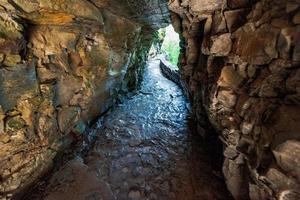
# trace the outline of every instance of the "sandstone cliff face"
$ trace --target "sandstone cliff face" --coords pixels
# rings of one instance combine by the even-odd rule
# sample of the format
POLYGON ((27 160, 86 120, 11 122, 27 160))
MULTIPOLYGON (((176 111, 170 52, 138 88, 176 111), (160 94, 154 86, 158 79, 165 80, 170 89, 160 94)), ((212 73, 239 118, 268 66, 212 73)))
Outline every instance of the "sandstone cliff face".
POLYGON ((224 144, 224 153, 225 159, 223 170, 228 188, 236 199, 300 199, 299 188, 300 150, 300 100, 300 71, 299 67, 300 59, 300 20, 299 1, 295 0, 192 0, 179 1, 171 0, 169 4, 174 25, 184 38, 184 47, 181 64, 181 72, 189 88, 189 94, 193 104, 193 110, 199 124, 199 132, 205 133, 200 127, 204 125, 203 116, 204 109, 208 114, 210 122, 220 131, 220 137, 224 144))
POLYGON ((57 154, 67 148, 83 134, 87 124, 109 108, 114 102, 118 94, 137 87, 149 47, 151 43, 151 35, 154 30, 169 23, 167 3, 160 1, 137 1, 144 6, 136 5, 135 1, 125 1, 120 4, 116 1, 90 0, 1 0, 0 5, 0 166, 0 198, 8 198, 20 192, 35 181, 50 169, 57 154), (145 14, 153 16, 150 20, 145 14), (147 6, 152 2, 151 7, 147 6))

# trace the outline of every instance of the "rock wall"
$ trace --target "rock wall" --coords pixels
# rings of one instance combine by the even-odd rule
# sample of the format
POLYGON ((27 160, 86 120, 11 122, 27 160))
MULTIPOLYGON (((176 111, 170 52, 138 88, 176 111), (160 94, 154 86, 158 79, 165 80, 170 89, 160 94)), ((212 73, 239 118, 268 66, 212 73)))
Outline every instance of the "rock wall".
POLYGON ((220 137, 224 144, 224 154, 225 158, 223 170, 228 188, 236 199, 250 199, 254 200, 277 199, 293 200, 300 199, 299 187, 300 179, 300 76, 300 16, 299 1, 294 0, 169 0, 169 6, 174 26, 183 36, 183 46, 181 62, 181 73, 187 83, 195 117, 199 124, 199 131, 203 133, 205 131, 200 127, 206 124, 203 114, 205 110, 209 120, 220 133, 220 137))
POLYGON ((160 58, 160 69, 163 75, 163 76, 177 84, 182 90, 184 92, 185 96, 188 96, 189 94, 188 87, 185 81, 181 77, 181 75, 179 69, 174 69, 174 68, 170 62, 163 58, 160 58))
POLYGON ((86 126, 98 116, 112 106, 119 93, 135 89, 138 85, 151 41, 153 31, 169 22, 167 4, 163 1, 124 1, 120 4, 116 1, 100 0, 0 0, 0 199, 8 199, 13 198, 46 173, 53 165, 53 161, 58 154, 71 146, 74 142, 83 137, 86 126), (137 7, 141 2, 143 6, 137 7), (147 6, 152 2, 152 7, 147 6))

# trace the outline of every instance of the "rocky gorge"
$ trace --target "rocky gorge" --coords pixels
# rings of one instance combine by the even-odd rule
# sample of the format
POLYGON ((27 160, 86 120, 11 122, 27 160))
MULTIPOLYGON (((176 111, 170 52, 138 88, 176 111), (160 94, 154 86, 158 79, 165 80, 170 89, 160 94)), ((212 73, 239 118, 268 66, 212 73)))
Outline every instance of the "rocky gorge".
MULTIPOLYGON (((91 173, 89 168, 105 170, 92 162, 98 160, 102 162, 104 158, 91 152, 84 162, 76 160, 71 162, 71 171, 78 171, 79 183, 84 180, 98 185, 104 196, 82 197, 77 199, 133 199, 231 199, 222 183, 217 177, 224 177, 227 188, 235 200, 265 200, 269 199, 292 200, 300 199, 300 68, 300 2, 296 0, 124 0, 0 0, 0 199, 21 199, 50 172, 57 163, 77 145, 81 149, 91 141, 89 128, 95 121, 118 103, 130 92, 143 88, 142 80, 159 85, 159 81, 154 83, 148 77, 145 67, 155 31, 171 23, 181 37, 181 53, 179 67, 180 83, 191 104, 192 117, 195 122, 194 131, 206 141, 216 131, 222 143, 223 165, 223 176, 210 174, 214 170, 209 167, 203 172, 214 178, 201 177, 201 169, 206 169, 205 165, 196 164, 192 170, 199 179, 207 181, 208 189, 200 180, 192 182, 193 188, 204 188, 197 197, 197 189, 193 190, 195 195, 180 196, 182 190, 169 189, 171 184, 160 180, 163 196, 157 196, 154 191, 156 169, 160 169, 164 179, 172 170, 164 172, 164 162, 160 156, 157 163, 151 160, 149 169, 153 174, 147 178, 150 183, 149 195, 135 186, 130 188, 128 196, 124 195, 115 186, 119 182, 109 178, 110 187, 94 178, 99 176, 102 182, 111 175, 91 173)), ((156 118, 146 117, 144 123, 138 120, 138 112, 131 119, 121 114, 137 108, 148 109, 142 102, 147 100, 147 92, 134 104, 129 104, 128 110, 120 111, 120 120, 116 122, 116 134, 110 126, 96 131, 97 137, 94 148, 106 155, 106 159, 113 160, 114 156, 109 154, 115 149, 128 156, 132 161, 125 171, 135 170, 139 162, 137 157, 146 162, 149 157, 142 158, 146 150, 159 155, 159 151, 144 146, 134 155, 129 147, 135 148, 148 139, 135 128, 148 123, 152 126, 159 118, 171 123, 158 130, 162 132, 169 126, 184 130, 183 117, 178 121, 168 117, 168 112, 186 112, 176 108, 171 111, 163 109, 162 114, 156 118), (128 124, 133 133, 128 140, 118 130, 128 124), (114 143, 120 139, 121 148, 114 143), (119 133, 121 138, 114 135, 119 133)), ((184 158, 184 151, 190 145, 178 131, 178 138, 171 134, 165 134, 166 139, 177 141, 174 145, 169 143, 163 145, 156 141, 152 144, 160 149, 164 146, 172 146, 166 155, 173 155, 173 150, 179 158, 184 158)), ((174 174, 183 179, 172 186, 189 188, 189 181, 185 181, 186 174, 175 170, 174 174)), ((214 156, 212 152, 199 150, 195 152, 207 155, 199 158, 212 164, 207 157, 214 156)), ((170 90, 162 87, 166 94, 156 93, 151 94, 171 96, 170 102, 177 101, 170 90)), ((158 114, 166 105, 162 100, 162 107, 148 106, 158 114)), ((107 118, 108 123, 119 118, 117 114, 107 118)), ((183 166, 192 160, 182 159, 183 166)), ((58 199, 55 192, 51 199, 58 199)), ((61 177, 69 175, 63 171, 61 177)), ((180 107, 184 100, 178 100, 180 107)), ((135 178, 124 176, 130 180, 135 178)), ((196 145, 206 145, 202 142, 196 145)))

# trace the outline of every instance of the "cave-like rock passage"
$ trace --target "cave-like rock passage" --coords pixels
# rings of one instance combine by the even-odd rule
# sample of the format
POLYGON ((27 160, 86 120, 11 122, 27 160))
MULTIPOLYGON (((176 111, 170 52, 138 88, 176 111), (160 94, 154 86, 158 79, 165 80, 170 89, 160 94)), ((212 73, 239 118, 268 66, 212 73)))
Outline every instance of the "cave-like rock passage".
POLYGON ((193 116, 198 134, 209 138, 216 130, 223 144, 223 173, 227 188, 236 200, 274 200, 300 200, 300 100, 300 4, 298 0, 123 0, 0 0, 0 199, 16 199, 20 198, 62 160, 71 153, 76 144, 84 144, 82 150, 87 149, 91 136, 87 130, 94 121, 111 107, 128 92, 138 89, 142 79, 148 51, 154 38, 155 31, 172 23, 181 38, 180 73, 181 78, 180 83, 191 104, 193 116))
POLYGON ((39 196, 31 196, 26 199, 64 200, 99 199, 108 200, 112 199, 123 200, 144 200, 148 199, 155 200, 182 200, 211 199, 229 200, 231 199, 226 187, 220 171, 212 167, 216 159, 210 156, 207 147, 196 133, 188 129, 188 104, 185 97, 178 86, 161 75, 158 60, 150 62, 146 69, 140 92, 121 103, 98 122, 99 127, 91 130, 97 134, 96 141, 92 149, 84 159, 84 161, 78 158, 68 163, 49 180, 43 188, 42 194, 36 191, 31 191, 39 196))

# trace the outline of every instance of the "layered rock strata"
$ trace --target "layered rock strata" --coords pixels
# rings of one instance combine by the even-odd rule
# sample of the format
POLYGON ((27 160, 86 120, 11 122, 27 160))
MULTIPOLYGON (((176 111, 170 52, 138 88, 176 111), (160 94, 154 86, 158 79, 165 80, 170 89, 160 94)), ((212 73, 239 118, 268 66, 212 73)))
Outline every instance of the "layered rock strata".
POLYGON ((57 154, 68 148, 77 140, 83 137, 85 128, 88 124, 112 105, 120 92, 135 89, 138 85, 151 41, 152 31, 169 23, 167 3, 163 1, 137 1, 144 6, 139 7, 135 1, 125 1, 121 3, 114 1, 90 0, 45 0, 41 1, 33 0, 0 0, 0 7, 0 199, 10 199, 33 183, 50 169, 57 154), (152 7, 146 6, 152 2, 152 7), (117 10, 113 5, 117 5, 119 10, 117 10))
MULTIPOLYGON (((170 0, 169 7, 172 12, 173 23, 178 32, 182 33, 184 47, 181 62, 181 73, 188 86, 190 98, 192 102, 195 117, 198 121, 200 127, 206 123, 203 119, 203 114, 205 110, 211 123, 219 130, 221 139, 224 144, 224 154, 225 158, 223 169, 228 188, 236 199, 250 199, 254 200, 273 199, 300 199, 299 187, 300 181, 299 173, 300 165, 300 105, 300 71, 299 67, 300 59, 300 42, 299 1, 295 0, 187 0, 183 1, 175 0, 170 0)), ((198 128, 202 133, 204 129, 198 128)))

